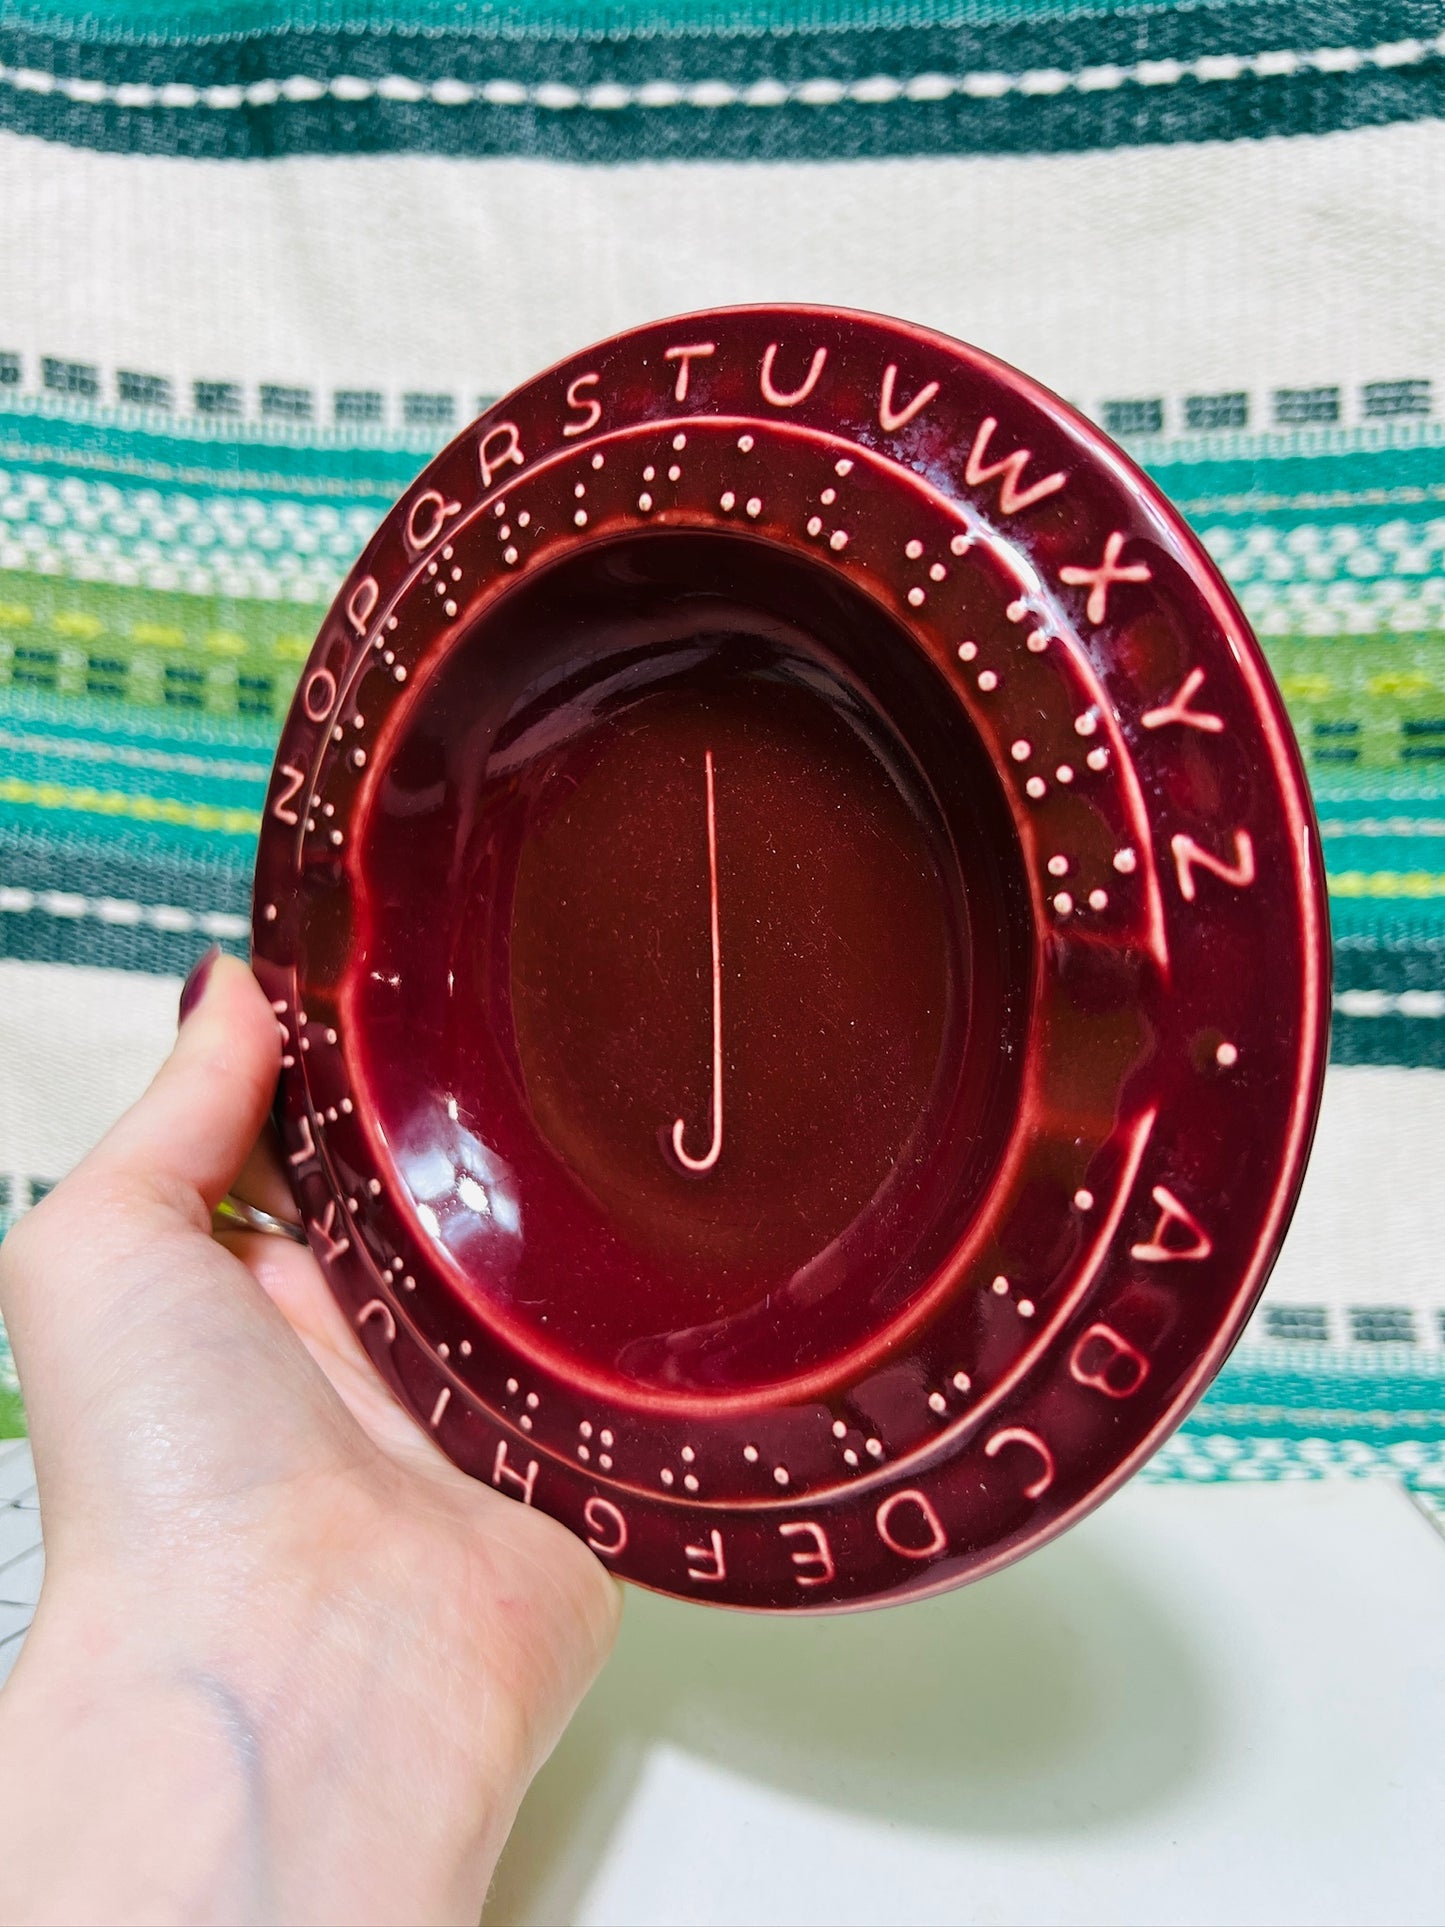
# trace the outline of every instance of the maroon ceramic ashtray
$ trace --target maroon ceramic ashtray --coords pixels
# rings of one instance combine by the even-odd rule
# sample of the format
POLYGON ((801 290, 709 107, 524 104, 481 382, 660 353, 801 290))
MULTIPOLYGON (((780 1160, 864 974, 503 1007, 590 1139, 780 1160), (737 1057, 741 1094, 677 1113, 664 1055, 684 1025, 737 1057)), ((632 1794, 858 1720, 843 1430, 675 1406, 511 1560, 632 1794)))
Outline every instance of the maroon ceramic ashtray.
POLYGON ((279 1106, 287 1159, 315 1252, 379 1371, 460 1467, 570 1526, 619 1575, 682 1597, 743 1607, 816 1610, 897 1601, 972 1579, 1054 1535, 1121 1483, 1180 1421, 1235 1341, 1281 1241, 1306 1160, 1326 1055, 1329 953, 1317 835, 1286 717, 1255 642, 1206 554, 1149 482, 1094 428, 1017 372, 950 339, 877 316, 794 307, 725 310, 639 328, 559 365, 498 403, 436 458, 385 520, 328 615, 283 731, 257 861, 254 962, 287 1036, 279 1106))

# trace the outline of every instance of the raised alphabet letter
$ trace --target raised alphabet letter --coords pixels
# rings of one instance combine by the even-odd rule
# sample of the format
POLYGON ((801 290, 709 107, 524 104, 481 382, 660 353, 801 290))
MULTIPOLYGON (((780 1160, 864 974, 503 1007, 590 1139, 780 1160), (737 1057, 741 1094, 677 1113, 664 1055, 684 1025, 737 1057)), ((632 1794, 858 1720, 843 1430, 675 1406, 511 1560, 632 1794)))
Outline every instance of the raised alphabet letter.
POLYGON ((1255 880, 1255 863, 1251 837, 1245 829, 1234 831, 1235 860, 1232 864, 1203 849, 1187 834, 1172 835, 1170 845, 1175 861, 1180 892, 1186 901, 1193 901, 1197 893, 1193 872, 1196 865, 1235 887, 1248 887, 1255 880))
POLYGON ((350 1248, 350 1238, 343 1235, 338 1238, 335 1234, 337 1206, 334 1198, 329 1200, 325 1218, 319 1225, 313 1223, 312 1229, 318 1231, 326 1243, 325 1257, 333 1261, 350 1248))
POLYGON ((336 679, 328 669, 318 668, 308 676, 303 687, 303 707, 306 715, 311 721, 321 723, 329 716, 337 691, 336 679))
POLYGON ((1052 473, 1026 488, 1020 487, 1024 471, 1031 457, 1031 450, 1019 449, 984 467, 984 459, 990 439, 998 425, 994 417, 983 419, 976 434, 966 465, 965 480, 969 486, 980 487, 998 475, 1003 477, 999 498, 1000 511, 1006 515, 1011 515, 1040 501, 1064 486, 1067 477, 1061 472, 1052 473))
POLYGON ((394 1315, 385 1302, 378 1298, 368 1302, 357 1315, 355 1322, 357 1330, 361 1330, 373 1317, 381 1319, 384 1337, 388 1344, 394 1342, 396 1335, 396 1327, 394 1315))
POLYGON ((898 371, 896 365, 890 363, 885 370, 880 393, 879 412, 880 425, 886 434, 896 432, 913 420, 939 392, 938 381, 930 381, 909 401, 900 408, 894 406, 895 385, 898 371))
POLYGON ((483 437, 478 447, 478 462, 483 490, 490 488, 496 472, 508 464, 523 466, 525 460, 520 444, 518 427, 513 423, 508 421, 496 425, 483 437), (496 454, 489 453, 495 443, 501 443, 496 454))
POLYGON ((1030 1484, 1023 1488, 1025 1498, 1039 1498, 1053 1482, 1055 1467, 1054 1458, 1049 1448, 1037 1434, 1025 1428, 1009 1427, 994 1433, 983 1446, 986 1456, 993 1458, 1008 1445, 1015 1444, 1025 1446, 1037 1455, 1041 1462, 1041 1469, 1030 1484))
POLYGON ((448 502, 437 490, 427 489, 416 498, 408 513, 405 529, 406 540, 413 552, 418 553, 429 547, 441 534, 446 522, 460 513, 460 504, 455 501, 448 502))
POLYGON ((303 1113, 299 1120, 299 1129, 302 1140, 299 1148, 288 1155, 287 1162, 294 1167, 300 1167, 317 1156, 309 1116, 303 1113))
POLYGON ((877 1508, 876 1525, 880 1538, 889 1549, 908 1559, 923 1560, 934 1557, 946 1548, 946 1536, 936 1512, 927 1498, 914 1488, 890 1494, 877 1508), (903 1506, 914 1508, 926 1536, 926 1543, 912 1544, 898 1538, 892 1528, 893 1515, 903 1506))
POLYGON ((584 1507, 584 1520, 593 1534, 585 1541, 593 1551, 604 1556, 616 1556, 625 1549, 628 1541, 628 1530, 624 1516, 616 1504, 597 1496, 590 1497, 584 1507))
POLYGON ((827 349, 825 345, 815 350, 808 373, 800 386, 789 392, 783 392, 774 385, 773 376, 775 360, 780 344, 775 342, 768 345, 763 358, 760 375, 761 393, 771 405, 786 408, 796 406, 809 396, 819 380, 827 359, 827 349))
POLYGON ((1164 1186, 1156 1185, 1151 1195, 1161 1214, 1150 1241, 1132 1245, 1130 1256, 1147 1264, 1177 1260, 1202 1260, 1212 1253, 1212 1240, 1192 1213, 1164 1186), (1173 1227, 1178 1227, 1188 1235, 1188 1242, 1171 1244, 1166 1241, 1173 1227))
POLYGON ((779 1534, 786 1538, 802 1537, 811 1540, 811 1547, 789 1553, 791 1563, 800 1570, 794 1575, 797 1586, 807 1588, 827 1583, 835 1577, 835 1564, 827 1536, 822 1527, 811 1521, 801 1521, 779 1526, 779 1534), (807 1572, 808 1567, 817 1567, 815 1572, 807 1572))
POLYGON ((358 583, 347 602, 346 613, 358 636, 363 635, 379 600, 379 586, 375 578, 368 576, 358 583))
POLYGON ((562 431, 564 438, 573 438, 588 432, 601 419, 602 411, 600 404, 594 397, 582 397, 579 391, 586 386, 598 383, 601 376, 596 372, 589 372, 576 377, 567 389, 566 398, 568 407, 585 413, 582 421, 565 424, 562 431))
POLYGON ((694 357, 711 357, 715 352, 715 342, 703 342, 669 347, 665 352, 665 359, 679 363, 674 393, 675 401, 680 402, 687 400, 689 388, 690 362, 694 357))
POLYGON ((1148 1360, 1135 1347, 1105 1324, 1096 1322, 1086 1330, 1075 1345, 1069 1364, 1070 1373, 1078 1383, 1097 1388, 1113 1399, 1127 1398, 1140 1388, 1148 1374, 1148 1360))
POLYGON ((273 816, 284 824, 295 827, 299 819, 297 811, 288 807, 304 785, 304 773, 290 765, 281 765, 279 776, 286 779, 272 805, 273 816))
POLYGON ((539 1468, 537 1460, 528 1460, 525 1474, 520 1474, 509 1465, 506 1439, 501 1439, 498 1444, 494 1459, 492 1484, 500 1489, 504 1480, 520 1489, 523 1504, 531 1506, 534 1488, 539 1468))
POLYGON ((1222 718, 1211 713, 1192 709, 1190 703, 1205 679, 1203 670, 1196 667, 1189 674, 1176 694, 1167 704, 1144 713, 1141 719, 1142 726, 1152 730, 1174 722, 1208 733, 1221 733, 1225 726, 1222 718))
POLYGON ((710 1546, 702 1547, 689 1545, 685 1548, 688 1576, 697 1583, 720 1583, 727 1577, 723 1543, 720 1532, 715 1528, 710 1531, 710 1546), (701 1562, 700 1566, 693 1562, 701 1562))

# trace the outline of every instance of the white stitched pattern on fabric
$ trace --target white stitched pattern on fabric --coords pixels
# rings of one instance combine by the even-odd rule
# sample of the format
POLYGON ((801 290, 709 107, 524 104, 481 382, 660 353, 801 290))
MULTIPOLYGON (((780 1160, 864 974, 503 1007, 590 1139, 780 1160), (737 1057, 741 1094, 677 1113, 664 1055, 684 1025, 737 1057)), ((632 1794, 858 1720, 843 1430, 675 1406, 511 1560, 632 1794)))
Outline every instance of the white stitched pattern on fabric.
POLYGON ((111 898, 90 898, 73 893, 0 886, 0 913, 21 914, 39 913, 62 918, 93 918, 106 924, 135 927, 143 926, 171 934, 197 933, 219 939, 243 939, 250 935, 250 919, 231 913, 186 910, 178 907, 111 898))
POLYGON ((1344 1015, 1359 1018, 1372 1018, 1398 1015, 1412 1018, 1431 1019, 1445 1018, 1445 992, 1430 990, 1410 990, 1394 993, 1371 989, 1355 989, 1335 993, 1333 1000, 1334 1009, 1344 1015))
POLYGON ((790 84, 764 79, 739 86, 715 79, 695 82, 653 81, 634 86, 604 81, 583 89, 552 81, 529 85, 503 79, 474 83, 443 77, 426 83, 400 74, 369 80, 345 74, 323 81, 309 75, 198 87, 185 83, 115 83, 0 65, 0 84, 20 92, 61 95, 77 103, 140 110, 205 110, 221 112, 332 98, 352 105, 374 98, 452 106, 488 105, 568 112, 580 108, 608 112, 629 108, 697 108, 868 105, 938 101, 955 95, 986 100, 1006 96, 1049 97, 1071 89, 1088 94, 1132 85, 1154 88, 1174 86, 1189 78, 1200 83, 1229 82, 1244 77, 1277 78, 1415 66, 1445 54, 1445 33, 1430 39, 1406 39, 1365 48, 1345 47, 1204 55, 1192 61, 1160 59, 1085 67, 1070 73, 1057 69, 961 74, 926 73, 905 78, 875 75, 848 84, 824 75, 790 84))

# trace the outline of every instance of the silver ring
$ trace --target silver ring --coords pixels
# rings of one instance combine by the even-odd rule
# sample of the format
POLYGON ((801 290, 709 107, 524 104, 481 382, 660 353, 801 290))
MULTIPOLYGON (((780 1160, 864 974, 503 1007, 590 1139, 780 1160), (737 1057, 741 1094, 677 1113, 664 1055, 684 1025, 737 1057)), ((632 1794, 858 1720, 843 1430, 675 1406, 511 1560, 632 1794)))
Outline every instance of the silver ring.
POLYGON ((233 1231, 241 1230, 285 1237, 298 1243, 307 1244, 306 1232, 300 1224, 280 1218, 228 1193, 217 1206, 213 1214, 213 1229, 233 1231))

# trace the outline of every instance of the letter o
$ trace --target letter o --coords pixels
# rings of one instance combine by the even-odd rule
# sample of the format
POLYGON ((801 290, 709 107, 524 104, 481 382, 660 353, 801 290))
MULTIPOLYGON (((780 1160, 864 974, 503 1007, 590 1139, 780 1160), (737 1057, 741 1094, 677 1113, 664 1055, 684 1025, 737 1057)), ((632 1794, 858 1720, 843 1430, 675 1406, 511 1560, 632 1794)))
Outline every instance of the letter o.
POLYGON ((325 721, 330 714, 337 695, 336 677, 327 669, 319 667, 308 676, 303 687, 303 708, 308 718, 316 724, 325 721))

